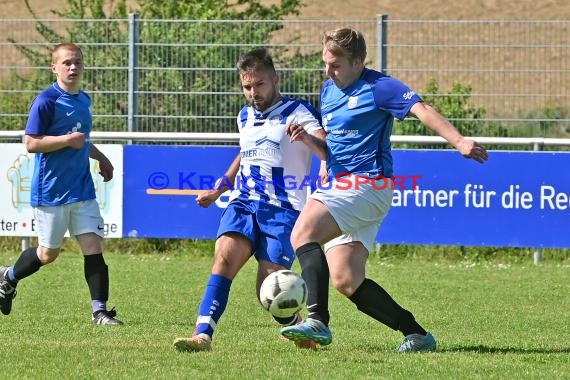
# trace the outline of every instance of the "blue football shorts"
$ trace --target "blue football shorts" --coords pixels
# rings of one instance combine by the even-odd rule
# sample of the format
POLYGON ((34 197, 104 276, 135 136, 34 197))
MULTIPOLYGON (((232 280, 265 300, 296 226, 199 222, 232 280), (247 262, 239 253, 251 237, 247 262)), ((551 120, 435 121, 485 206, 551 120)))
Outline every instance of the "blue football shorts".
POLYGON ((291 231, 300 212, 296 210, 281 207, 264 202, 247 200, 233 199, 223 212, 217 234, 218 237, 229 232, 239 233, 251 241, 253 249, 253 254, 257 260, 265 260, 282 266, 288 269, 292 266, 295 257, 295 253, 290 242, 291 231))

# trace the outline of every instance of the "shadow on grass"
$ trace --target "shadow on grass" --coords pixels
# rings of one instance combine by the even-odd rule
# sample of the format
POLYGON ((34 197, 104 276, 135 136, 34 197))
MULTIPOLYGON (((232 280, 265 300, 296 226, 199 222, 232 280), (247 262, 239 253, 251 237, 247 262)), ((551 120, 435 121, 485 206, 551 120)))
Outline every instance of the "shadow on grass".
POLYGON ((505 354, 509 353, 522 354, 543 354, 570 353, 570 347, 562 348, 555 348, 551 349, 545 348, 527 348, 505 347, 491 347, 483 345, 479 345, 477 346, 455 347, 440 349, 438 348, 437 352, 472 352, 486 354, 491 354, 500 353, 505 354))

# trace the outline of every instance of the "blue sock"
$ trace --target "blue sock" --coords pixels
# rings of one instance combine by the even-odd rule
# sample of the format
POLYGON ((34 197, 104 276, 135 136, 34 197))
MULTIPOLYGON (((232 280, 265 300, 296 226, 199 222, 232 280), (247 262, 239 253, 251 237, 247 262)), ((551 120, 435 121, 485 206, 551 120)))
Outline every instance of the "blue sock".
POLYGON ((92 307, 93 313, 94 313, 101 310, 106 310, 106 301, 98 300, 92 300, 92 307))
POLYGON ((202 300, 199 307, 196 325, 195 335, 203 333, 212 337, 216 326, 224 311, 227 305, 231 285, 232 281, 231 280, 220 275, 211 274, 208 281, 202 300))
POLYGON ((14 268, 12 265, 8 270, 6 276, 7 274, 7 279, 9 283, 13 286, 15 286, 17 285, 19 280, 15 278, 14 273, 14 268))

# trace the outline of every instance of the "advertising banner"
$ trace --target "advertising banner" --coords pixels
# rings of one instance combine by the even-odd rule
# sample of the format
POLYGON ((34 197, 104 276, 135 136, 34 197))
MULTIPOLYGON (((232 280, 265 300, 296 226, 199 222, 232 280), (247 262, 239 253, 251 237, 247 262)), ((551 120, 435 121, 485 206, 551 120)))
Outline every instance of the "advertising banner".
MULTIPOLYGON (((33 173, 35 155, 27 152, 23 144, 0 144, 0 150, 2 154, 0 158, 0 236, 10 236, 33 237, 37 234, 35 221, 30 203, 31 180, 33 173)), ((114 167, 114 178, 107 183, 103 182, 102 178, 98 173, 98 161, 91 160, 91 169, 101 213, 105 221, 104 227, 106 236, 115 238, 122 237, 122 199, 123 147, 119 145, 96 145, 110 160, 114 167)))
MULTIPOLYGON (((394 177, 385 183, 395 189, 392 207, 378 234, 377 242, 384 243, 532 247, 570 247, 570 170, 570 154, 557 152, 491 152, 489 162, 482 164, 464 158, 453 150, 394 150, 394 177)), ((213 205, 206 209, 197 206, 195 200, 198 190, 210 186, 221 176, 238 153, 238 147, 156 146, 124 146, 124 235, 134 237, 175 238, 215 238, 220 215, 227 202, 227 196, 223 196, 213 205)), ((318 165, 316 161, 312 173, 316 173, 318 165)))
POLYGON ((228 198, 225 194, 213 205, 206 209, 197 206, 195 199, 199 189, 211 188, 216 179, 222 176, 240 151, 237 147, 159 146, 129 145, 124 147, 125 172, 124 183, 124 234, 129 237, 174 238, 214 238, 219 220, 228 198))
POLYGON ((417 189, 396 189, 390 213, 384 222, 377 238, 379 242, 392 243, 485 246, 541 247, 570 247, 570 169, 570 154, 557 152, 490 152, 490 159, 484 164, 479 164, 472 160, 467 160, 454 151, 396 150, 394 154, 395 174, 421 176, 417 181, 417 189))

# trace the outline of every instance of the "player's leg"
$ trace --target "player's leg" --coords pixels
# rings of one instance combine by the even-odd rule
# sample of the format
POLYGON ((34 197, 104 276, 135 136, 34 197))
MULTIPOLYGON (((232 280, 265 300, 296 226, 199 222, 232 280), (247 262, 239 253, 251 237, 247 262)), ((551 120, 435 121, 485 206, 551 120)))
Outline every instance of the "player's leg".
POLYGON ((365 276, 365 264, 376 235, 377 227, 373 225, 351 234, 335 239, 325 245, 326 253, 331 275, 331 280, 334 287, 353 302, 357 307, 361 311, 387 326, 395 330, 401 331, 406 338, 403 344, 408 348, 401 351, 422 351, 435 349, 435 339, 422 326, 417 323, 413 314, 399 305, 390 295, 387 291, 378 284, 365 276))
MULTIPOLYGON (((260 289, 262 283, 269 274, 279 270, 285 270, 290 269, 290 265, 284 266, 283 265, 274 263, 265 259, 258 259, 258 267, 256 285, 256 295, 260 304, 260 289)), ((297 314, 295 314, 284 318, 273 316, 276 322, 283 326, 289 326, 299 322, 297 314)))
POLYGON ((218 237, 215 244, 215 254, 213 266, 199 307, 195 330, 191 338, 176 338, 174 342, 175 348, 180 351, 197 351, 210 349, 213 335, 218 322, 226 308, 233 279, 250 257, 253 251, 253 243, 258 237, 258 230, 254 216, 256 212, 255 203, 233 200, 223 212, 218 231, 218 237))
POLYGON ((413 332, 422 332, 421 326, 417 325, 411 314, 392 299, 390 295, 379 285, 372 280, 365 277, 365 266, 368 255, 368 251, 360 241, 354 241, 328 247, 326 254, 331 274, 331 280, 334 287, 353 302, 359 310, 395 330, 403 329, 407 332, 411 329, 417 329, 413 332))
POLYGON ((329 210, 321 200, 311 198, 304 207, 293 229, 291 241, 302 270, 302 276, 306 283, 308 289, 307 308, 308 316, 306 320, 293 326, 283 328, 280 333, 289 339, 296 341, 311 340, 321 345, 326 345, 332 343, 332 335, 328 327, 329 317, 328 304, 329 270, 321 244, 339 234, 340 230, 329 210))
POLYGON ((196 334, 204 333, 212 337, 215 328, 226 308, 232 282, 239 271, 251 256, 252 248, 251 240, 238 233, 226 233, 217 239, 215 245, 215 256, 210 277, 201 303, 199 308, 196 331, 196 334))
POLYGON ((251 256, 252 248, 251 241, 243 235, 236 233, 227 233, 217 238, 215 246, 215 256, 212 268, 199 308, 195 328, 191 338, 175 338, 174 345, 178 351, 197 351, 210 349, 213 336, 220 319, 225 311, 229 297, 232 282, 239 271, 251 256))
MULTIPOLYGON (((293 226, 299 215, 299 211, 275 206, 268 206, 266 207, 261 207, 257 216, 260 233, 255 252, 255 256, 258 262, 258 268, 256 286, 256 294, 259 301, 259 298, 261 285, 269 274, 279 270, 290 270, 295 259, 295 254, 290 241, 291 234, 293 226)), ((274 320, 283 327, 291 326, 301 322, 303 319, 299 312, 295 314, 284 318, 273 316, 274 320)), ((316 343, 310 340, 295 341, 295 345, 300 348, 317 349, 316 343)), ((284 339, 281 334, 279 338, 284 339)))
POLYGON ((253 247, 254 255, 258 263, 258 267, 256 285, 256 293, 259 301, 260 288, 262 283, 269 274, 279 270, 290 270, 295 259, 295 254, 290 240, 293 227, 301 212, 290 208, 280 207, 273 205, 262 205, 257 211, 257 225, 259 233, 255 247, 253 247))
POLYGON ((92 311, 92 323, 99 325, 123 325, 122 321, 116 318, 116 311, 113 309, 107 311, 107 304, 109 297, 109 271, 103 255, 103 242, 104 234, 103 225, 104 221, 100 214, 98 203, 94 200, 79 202, 72 204, 69 229, 71 235, 76 238, 84 257, 84 276, 90 292, 92 311))
POLYGON ((293 228, 291 241, 302 270, 302 276, 307 284, 308 290, 307 309, 309 318, 317 320, 327 325, 329 321, 328 301, 329 271, 326 259, 321 244, 339 235, 341 231, 326 205, 319 200, 310 198, 293 228))
POLYGON ((360 183, 356 185, 358 178, 349 175, 345 180, 354 181, 355 185, 347 187, 338 185, 335 179, 329 188, 316 190, 312 195, 310 201, 302 212, 293 232, 292 241, 303 270, 303 276, 306 280, 309 292, 308 303, 309 318, 304 323, 288 328, 282 329, 282 334, 293 339, 306 338, 311 335, 328 344, 333 340, 328 327, 328 293, 328 280, 325 287, 325 270, 328 279, 327 259, 318 243, 325 243, 368 225, 373 222, 384 217, 390 207, 392 194, 391 190, 383 191, 378 191, 369 182, 366 186, 360 183))
POLYGON ((38 246, 29 248, 23 251, 17 261, 13 266, 4 266, 0 267, 0 311, 5 315, 10 314, 12 307, 12 302, 16 295, 16 287, 19 281, 33 274, 39 270, 41 266, 48 264, 53 261, 58 257, 63 240, 68 224, 68 206, 56 206, 54 207, 44 207, 34 208, 34 216, 37 222, 38 230, 38 246))

